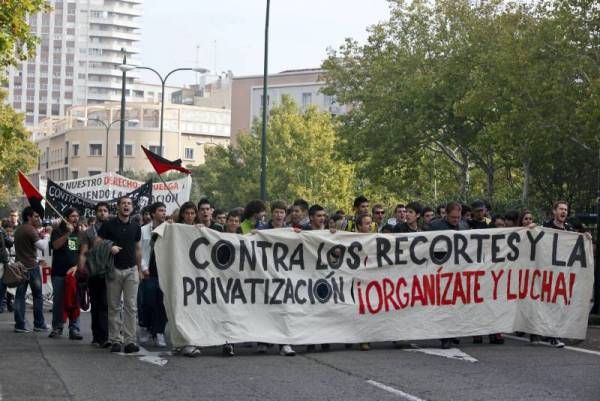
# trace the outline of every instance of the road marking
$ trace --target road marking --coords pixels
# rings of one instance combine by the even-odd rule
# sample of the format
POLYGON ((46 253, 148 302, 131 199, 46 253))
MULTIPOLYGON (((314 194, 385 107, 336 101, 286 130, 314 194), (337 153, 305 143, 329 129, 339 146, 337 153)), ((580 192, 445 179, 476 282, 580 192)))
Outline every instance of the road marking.
MULTIPOLYGON (((591 350, 583 348, 576 347, 570 346, 565 346, 564 349, 570 350, 572 351, 590 354, 598 356, 600 356, 600 351, 591 350)), ((528 342, 530 341, 526 338, 511 335, 503 334, 504 337, 524 342, 528 342)), ((542 342, 540 345, 546 346, 554 348, 548 343, 542 342)))
POLYGON ((398 395, 405 399, 409 401, 425 401, 425 400, 395 388, 373 380, 367 380, 366 382, 376 387, 393 394, 398 395))
POLYGON ((410 345, 414 347, 411 349, 404 349, 404 351, 411 352, 419 352, 431 355, 437 356, 469 362, 474 363, 479 361, 477 359, 465 353, 457 348, 444 349, 436 348, 420 348, 414 344, 410 345))
POLYGON ((168 363, 168 359, 163 358, 161 357, 171 355, 170 351, 165 351, 153 352, 149 351, 143 347, 139 345, 140 351, 136 353, 132 353, 128 354, 123 352, 116 353, 119 355, 129 357, 129 356, 136 357, 141 361, 153 364, 159 366, 164 366, 168 363))

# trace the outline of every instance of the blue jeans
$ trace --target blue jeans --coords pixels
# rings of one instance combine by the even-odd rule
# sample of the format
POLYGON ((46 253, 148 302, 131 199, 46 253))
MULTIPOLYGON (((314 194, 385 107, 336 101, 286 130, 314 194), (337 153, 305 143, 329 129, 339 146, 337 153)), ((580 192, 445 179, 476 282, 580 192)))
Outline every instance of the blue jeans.
POLYGON ((2 310, 3 311, 6 306, 6 300, 7 288, 3 283, 1 279, 0 280, 0 310, 2 310))
POLYGON ((28 273, 29 277, 29 281, 17 287, 14 304, 14 311, 15 329, 26 329, 25 318, 26 305, 25 300, 28 285, 31 289, 33 300, 34 328, 45 328, 45 321, 43 313, 43 305, 42 286, 41 275, 39 265, 35 265, 35 267, 28 273))
MULTIPOLYGON (((63 315, 64 305, 64 285, 65 277, 53 276, 51 278, 53 289, 53 297, 52 320, 52 330, 62 330, 64 325, 63 315)), ((69 332, 79 332, 79 319, 78 318, 69 321, 69 332)))

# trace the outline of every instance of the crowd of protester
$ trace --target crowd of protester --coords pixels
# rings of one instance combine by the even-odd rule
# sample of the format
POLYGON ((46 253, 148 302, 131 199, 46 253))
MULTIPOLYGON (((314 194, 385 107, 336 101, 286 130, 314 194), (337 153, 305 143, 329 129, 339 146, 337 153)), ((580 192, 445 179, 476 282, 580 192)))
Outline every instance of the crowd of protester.
MULTIPOLYGON (((134 209, 131 199, 124 197, 118 201, 116 216, 109 216, 109 204, 102 202, 96 204, 94 218, 82 219, 76 209, 70 208, 64 212, 63 219, 52 225, 29 206, 20 213, 13 209, 2 223, 1 235, 3 244, 0 262, 5 263, 11 258, 29 267, 29 281, 17 287, 14 298, 0 282, 0 312, 14 312, 15 333, 48 332, 49 338, 61 338, 67 320, 68 336, 70 340, 82 340, 79 322, 79 310, 86 299, 81 293, 89 295, 91 317, 92 345, 115 352, 135 353, 139 351, 139 344, 167 347, 166 332, 167 321, 154 253, 154 229, 165 222, 204 226, 221 232, 245 234, 260 230, 290 227, 296 231, 311 230, 352 231, 362 233, 404 233, 439 230, 460 230, 526 226, 535 225, 534 216, 529 210, 511 210, 493 215, 488 202, 477 200, 469 205, 453 202, 433 207, 414 202, 396 205, 391 210, 381 203, 372 204, 365 196, 354 199, 353 211, 329 210, 317 204, 310 205, 306 200, 298 199, 291 204, 276 200, 268 205, 261 200, 252 200, 244 206, 227 211, 215 208, 208 199, 185 203, 169 216, 165 204, 158 202, 147 207, 138 215, 132 215, 134 209), (51 278, 53 290, 52 322, 48 327, 43 312, 42 287, 37 250, 44 248, 43 241, 48 241, 52 251, 51 278), (26 324, 25 297, 28 286, 32 292, 34 321, 32 329, 26 324)), ((567 201, 556 201, 550 215, 542 223, 545 228, 584 232, 586 227, 566 221, 569 213, 567 201)), ((558 338, 543 338, 532 334, 529 339, 533 345, 546 341, 554 347, 563 347, 564 343, 558 338)), ((201 348, 191 344, 173 351, 192 358, 201 354, 201 348)), ((290 344, 280 344, 280 355, 292 356, 296 353, 290 344)), ((490 344, 502 344, 504 340, 500 332, 489 336, 490 344)), ((235 356, 234 344, 225 344, 222 348, 224 355, 235 356)), ((458 339, 441 339, 441 348, 450 348, 458 339)), ((266 353, 272 345, 259 343, 256 348, 259 353, 266 353)), ((358 349, 366 351, 371 347, 368 343, 360 343, 358 349)), ((476 335, 472 342, 483 343, 483 337, 476 335)), ((321 350, 329 350, 329 344, 321 344, 321 350)), ((307 345, 307 351, 315 350, 315 345, 307 345)))

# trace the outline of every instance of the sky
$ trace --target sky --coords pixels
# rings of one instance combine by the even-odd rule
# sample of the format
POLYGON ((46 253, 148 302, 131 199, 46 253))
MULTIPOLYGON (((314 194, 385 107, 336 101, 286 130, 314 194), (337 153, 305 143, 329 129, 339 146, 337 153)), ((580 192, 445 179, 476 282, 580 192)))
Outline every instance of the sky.
MULTIPOLYGON (((141 57, 142 65, 155 68, 164 75, 173 68, 200 66, 218 72, 231 70, 235 76, 252 75, 263 75, 264 26, 265 22, 266 0, 145 0, 143 6, 141 57)), ((367 27, 389 18, 389 9, 387 0, 271 0, 269 39, 269 74, 291 69, 319 67, 326 54, 327 47, 339 48, 345 38, 350 37, 363 43, 368 36, 367 27)), ((195 82, 194 72, 177 72, 169 78, 168 84, 177 85, 195 82)), ((141 72, 143 81, 154 82, 157 78, 149 72, 141 72)))

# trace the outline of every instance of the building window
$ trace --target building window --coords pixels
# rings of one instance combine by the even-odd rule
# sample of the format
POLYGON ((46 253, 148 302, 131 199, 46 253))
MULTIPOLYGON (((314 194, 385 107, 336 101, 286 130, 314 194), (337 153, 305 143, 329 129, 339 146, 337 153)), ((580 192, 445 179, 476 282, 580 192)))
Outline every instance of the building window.
POLYGON ((78 179, 79 175, 78 177, 78 171, 76 170, 72 170, 71 175, 72 176, 71 179, 78 179))
POLYGON ((312 93, 302 93, 302 107, 304 108, 308 106, 312 103, 312 93))
POLYGON ((192 148, 185 148, 184 151, 184 159, 189 160, 193 160, 194 158, 194 149, 192 148))
POLYGON ((88 170, 88 176, 92 176, 101 174, 101 171, 99 170, 88 170))
POLYGON ((79 155, 79 144, 72 144, 72 151, 73 157, 78 157, 79 155))
POLYGON ((161 154, 160 150, 160 146, 152 145, 151 145, 148 147, 150 151, 156 154, 161 154))
MULTIPOLYGON (((124 145, 125 151, 124 155, 127 156, 132 156, 133 154, 133 145, 131 144, 126 144, 124 145)), ((116 145, 117 149, 117 156, 120 156, 121 152, 120 153, 120 148, 119 144, 116 145)))
POLYGON ((89 144, 89 156, 102 156, 102 144, 89 144))

